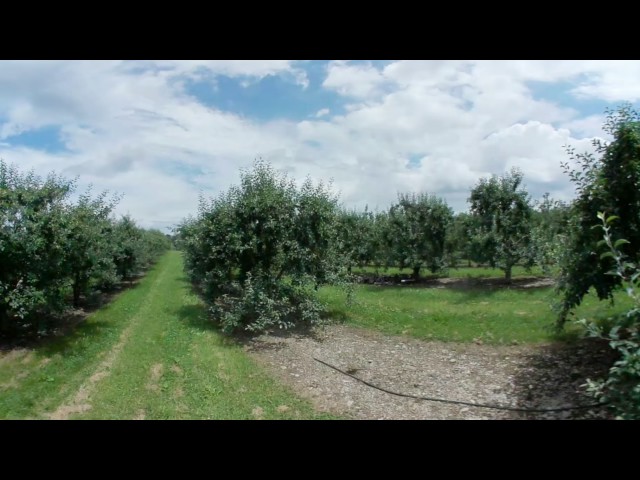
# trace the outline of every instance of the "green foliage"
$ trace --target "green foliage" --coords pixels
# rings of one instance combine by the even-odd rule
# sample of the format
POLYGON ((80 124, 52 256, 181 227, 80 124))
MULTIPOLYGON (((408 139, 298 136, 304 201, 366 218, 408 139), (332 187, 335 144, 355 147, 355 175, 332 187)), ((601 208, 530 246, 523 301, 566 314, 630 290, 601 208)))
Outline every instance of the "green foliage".
POLYGON ((355 210, 341 210, 338 215, 338 237, 340 251, 345 255, 348 269, 350 272, 353 266, 364 266, 375 262, 378 246, 376 240, 376 224, 374 214, 366 208, 362 213, 355 210))
POLYGON ((377 270, 384 266, 387 267, 392 263, 392 253, 393 249, 390 249, 387 242, 387 232, 389 228, 389 215, 388 211, 377 211, 372 217, 372 221, 369 241, 371 257, 371 263, 377 270))
POLYGON ((457 265, 457 259, 465 259, 469 262, 473 261, 479 263, 485 262, 485 258, 482 254, 483 250, 482 246, 475 235, 478 226, 478 222, 477 218, 467 212, 462 212, 455 215, 451 227, 447 230, 446 245, 446 250, 450 253, 453 258, 452 264, 457 265))
POLYGON ((594 212, 603 212, 610 216, 618 216, 625 221, 615 226, 615 236, 624 238, 631 242, 627 251, 628 257, 637 262, 640 251, 640 114, 627 105, 614 112, 609 112, 603 129, 613 137, 613 142, 594 141, 595 153, 576 154, 573 149, 567 149, 574 166, 568 162, 562 165, 576 187, 577 197, 571 206, 570 217, 567 227, 566 249, 561 258, 561 274, 557 286, 563 297, 557 325, 561 329, 569 315, 591 288, 595 289, 600 299, 612 299, 614 290, 622 284, 620 277, 607 274, 613 267, 613 258, 597 255, 597 244, 600 239, 598 232, 591 228, 594 212))
POLYGON ((117 274, 122 278, 129 278, 135 271, 140 258, 142 254, 142 248, 141 241, 142 233, 130 216, 124 216, 116 222, 113 229, 113 237, 115 241, 116 247, 113 252, 113 262, 116 267, 117 274))
POLYGON ((551 199, 548 192, 543 197, 542 201, 536 203, 532 218, 532 224, 530 232, 531 241, 530 243, 529 262, 540 266, 548 276, 551 272, 551 268, 559 264, 562 254, 562 250, 565 244, 567 226, 569 221, 570 207, 564 202, 551 199))
POLYGON ((161 255, 172 247, 172 241, 168 236, 157 230, 146 230, 137 226, 135 222, 128 214, 116 221, 112 222, 112 232, 111 236, 113 244, 112 255, 112 262, 116 270, 116 278, 129 279, 135 274, 153 265, 161 255))
POLYGON ((506 280, 510 281, 513 266, 522 260, 529 258, 530 240, 529 231, 531 224, 532 209, 528 193, 522 186, 523 174, 515 168, 499 177, 495 175, 489 178, 482 178, 472 190, 469 200, 471 207, 471 213, 475 220, 474 230, 471 236, 477 250, 477 258, 504 271, 506 280))
POLYGON ((299 189, 285 174, 278 173, 266 162, 256 161, 253 170, 241 172, 241 185, 232 187, 218 197, 208 200, 201 198, 198 217, 186 219, 179 228, 180 243, 185 253, 185 265, 190 278, 201 287, 215 317, 226 331, 230 332, 238 329, 263 330, 273 327, 287 328, 302 320, 312 324, 321 322, 320 312, 324 309, 316 299, 314 293, 318 286, 328 283, 346 283, 346 269, 349 262, 342 252, 338 241, 339 215, 337 200, 323 184, 314 185, 308 178, 299 189))
MULTIPOLYGON (((52 173, 43 179, 30 172, 25 174, 0 159, 0 335, 11 337, 29 332, 36 333, 53 328, 61 315, 70 305, 80 307, 81 300, 97 288, 112 286, 123 276, 118 274, 117 253, 125 248, 123 237, 113 234, 118 224, 110 217, 118 199, 107 200, 105 192, 92 198, 90 190, 81 195, 75 203, 70 200, 77 182, 66 180, 52 173)), ((170 248, 170 241, 165 238, 160 242, 156 234, 147 233, 133 225, 137 238, 135 247, 139 259, 147 258, 147 264, 158 256, 159 250, 170 248)))
POLYGON ((141 241, 142 247, 140 256, 138 263, 140 269, 145 269, 150 267, 155 264, 164 253, 173 248, 173 242, 172 237, 156 229, 139 229, 141 236, 141 241))
POLYGON ((114 266, 112 260, 112 251, 114 244, 111 234, 112 230, 110 215, 117 202, 115 198, 111 201, 107 201, 105 192, 93 199, 89 191, 79 197, 78 203, 67 207, 65 236, 63 240, 66 252, 64 266, 66 276, 71 279, 73 295, 73 307, 80 307, 80 296, 86 296, 95 285, 103 285, 110 282, 114 275, 114 266))
POLYGON ((400 194, 397 203, 390 207, 386 226, 383 236, 390 263, 395 263, 401 268, 408 267, 413 270, 413 275, 417 278, 422 267, 426 266, 432 273, 436 273, 446 265, 445 242, 447 231, 453 220, 453 212, 443 199, 433 195, 423 194, 400 194))
POLYGON ((75 183, 66 181, 52 174, 44 180, 31 173, 23 174, 0 159, 0 332, 13 332, 26 327, 36 330, 44 326, 43 321, 46 315, 61 311, 64 306, 62 298, 66 283, 63 269, 66 253, 63 240, 65 228, 65 202, 75 183))
POLYGON ((638 293, 638 284, 640 280, 640 266, 634 261, 630 261, 620 248, 626 245, 630 248, 631 244, 627 239, 619 239, 614 242, 611 234, 612 224, 619 217, 607 216, 603 211, 597 214, 603 225, 598 225, 604 233, 603 238, 598 244, 608 246, 608 251, 601 254, 599 258, 606 258, 614 261, 614 268, 608 274, 618 278, 633 302, 633 306, 625 313, 615 317, 608 331, 596 324, 588 322, 584 319, 580 321, 587 329, 591 336, 607 339, 611 347, 619 353, 619 358, 610 370, 607 379, 588 382, 589 391, 596 397, 609 404, 617 416, 622 419, 640 419, 640 293, 638 293))
POLYGON ((250 272, 236 295, 224 294, 216 299, 215 303, 211 307, 212 314, 219 319, 227 333, 239 329, 256 332, 265 331, 273 327, 284 329, 291 328, 301 321, 309 324, 320 323, 320 315, 324 310, 323 306, 315 297, 315 289, 310 282, 298 282, 294 284, 266 277, 260 277, 254 281, 250 272))

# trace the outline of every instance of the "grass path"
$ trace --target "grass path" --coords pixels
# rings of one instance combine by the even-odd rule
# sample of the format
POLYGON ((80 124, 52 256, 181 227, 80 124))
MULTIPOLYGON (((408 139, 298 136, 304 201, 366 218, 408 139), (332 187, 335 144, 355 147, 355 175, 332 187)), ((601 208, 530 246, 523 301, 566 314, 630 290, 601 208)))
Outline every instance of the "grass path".
POLYGON ((179 252, 169 252, 139 284, 93 315, 72 335, 35 350, 15 350, 0 357, 0 418, 101 419, 260 419, 329 418, 315 412, 309 403, 301 400, 271 378, 246 355, 241 348, 215 331, 205 319, 205 310, 200 300, 192 293, 182 273, 182 260, 179 252))

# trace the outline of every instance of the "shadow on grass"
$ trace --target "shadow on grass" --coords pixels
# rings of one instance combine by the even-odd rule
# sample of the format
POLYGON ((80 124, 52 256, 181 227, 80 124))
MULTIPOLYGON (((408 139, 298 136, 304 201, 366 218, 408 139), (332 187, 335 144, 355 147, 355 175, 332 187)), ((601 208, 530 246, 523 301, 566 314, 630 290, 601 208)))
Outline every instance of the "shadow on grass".
POLYGON ((123 293, 138 287, 141 279, 137 278, 130 281, 124 281, 109 291, 100 293, 84 300, 83 309, 71 309, 65 313, 45 319, 42 323, 51 326, 44 332, 34 333, 27 330, 11 337, 0 337, 0 350, 9 350, 15 348, 25 348, 32 349, 45 355, 58 354, 66 355, 70 348, 75 348, 76 341, 81 337, 103 334, 105 330, 109 330, 114 328, 111 322, 105 321, 92 321, 88 324, 86 320, 99 310, 108 307, 123 293))
POLYGON ((57 354, 64 356, 72 355, 81 356, 86 349, 90 347, 90 342, 86 342, 78 341, 85 337, 94 337, 107 334, 111 331, 120 332, 119 326, 107 321, 92 321, 88 323, 84 322, 69 332, 61 336, 51 337, 41 340, 40 344, 35 348, 40 355, 51 356, 57 354))
POLYGON ((108 321, 97 321, 93 320, 89 322, 84 322, 63 333, 53 334, 37 338, 29 338, 22 342, 11 344, 7 349, 18 348, 27 348, 31 350, 39 357, 49 358, 55 355, 59 355, 63 357, 83 357, 86 351, 92 349, 94 344, 93 339, 102 336, 110 334, 114 335, 118 335, 121 330, 120 326, 108 321))
POLYGON ((343 308, 330 308, 325 312, 321 316, 323 320, 327 323, 332 324, 341 324, 346 323, 349 319, 348 311, 352 310, 357 309, 358 306, 355 302, 351 305, 346 305, 346 301, 343 308))
POLYGON ((515 278, 509 283, 503 278, 489 278, 469 277, 463 278, 459 277, 455 278, 421 278, 418 282, 404 283, 370 284, 363 283, 364 288, 370 291, 376 291, 391 289, 429 289, 464 290, 462 291, 470 290, 497 291, 515 289, 532 290, 536 290, 553 286, 554 280, 548 277, 528 276, 515 278))
MULTIPOLYGON (((462 288, 450 288, 441 286, 439 287, 430 287, 437 291, 441 291, 447 295, 446 300, 451 303, 456 304, 463 304, 469 302, 476 302, 489 299, 497 293, 503 291, 503 289, 497 288, 470 287, 462 288)), ((376 295, 384 291, 395 290, 399 292, 407 288, 403 286, 375 286, 367 285, 362 287, 362 290, 368 294, 376 295)), ((434 295, 439 295, 435 292, 428 297, 423 297, 417 296, 406 301, 417 302, 422 298, 426 301, 434 295)), ((427 287, 419 287, 414 290, 422 290, 427 287)), ((392 299, 394 304, 401 300, 392 299)), ((357 303, 358 297, 357 292, 355 296, 357 303)), ((357 307, 357 304, 353 306, 357 307)))
POLYGON ((182 305, 176 309, 175 313, 178 317, 180 321, 192 327, 204 330, 211 330, 223 334, 223 332, 210 316, 205 305, 203 304, 198 304, 194 305, 182 305))

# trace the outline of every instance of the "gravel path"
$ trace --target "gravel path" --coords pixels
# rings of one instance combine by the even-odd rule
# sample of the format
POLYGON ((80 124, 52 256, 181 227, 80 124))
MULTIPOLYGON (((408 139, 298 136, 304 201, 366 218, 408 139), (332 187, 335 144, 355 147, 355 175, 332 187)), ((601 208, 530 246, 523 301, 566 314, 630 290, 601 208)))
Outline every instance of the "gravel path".
POLYGON ((245 350, 274 375, 302 396, 311 400, 318 410, 333 412, 352 419, 577 419, 610 418, 603 408, 549 413, 520 413, 397 397, 372 388, 316 362, 315 357, 376 385, 396 392, 470 402, 498 404, 529 408, 551 408, 591 403, 594 399, 584 396, 582 385, 589 378, 605 374, 612 359, 607 345, 586 340, 574 345, 553 344, 505 346, 428 342, 406 337, 384 335, 373 331, 340 325, 335 325, 308 333, 293 332, 266 335, 245 340, 245 350))

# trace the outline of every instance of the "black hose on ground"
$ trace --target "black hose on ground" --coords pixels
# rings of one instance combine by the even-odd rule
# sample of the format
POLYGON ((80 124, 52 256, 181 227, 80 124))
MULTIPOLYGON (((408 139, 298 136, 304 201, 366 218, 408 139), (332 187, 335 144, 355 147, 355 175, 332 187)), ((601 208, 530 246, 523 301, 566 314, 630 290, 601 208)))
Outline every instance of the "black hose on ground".
POLYGON ((357 377, 338 368, 324 361, 314 357, 314 360, 342 374, 352 378, 370 387, 388 394, 396 396, 421 400, 475 407, 518 412, 538 413, 547 412, 556 412, 583 409, 598 408, 607 404, 602 402, 585 405, 553 408, 526 408, 507 406, 492 404, 476 403, 415 395, 396 392, 383 388, 357 377))

